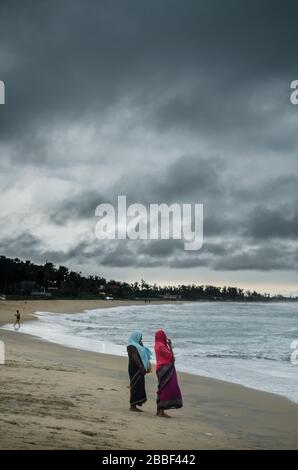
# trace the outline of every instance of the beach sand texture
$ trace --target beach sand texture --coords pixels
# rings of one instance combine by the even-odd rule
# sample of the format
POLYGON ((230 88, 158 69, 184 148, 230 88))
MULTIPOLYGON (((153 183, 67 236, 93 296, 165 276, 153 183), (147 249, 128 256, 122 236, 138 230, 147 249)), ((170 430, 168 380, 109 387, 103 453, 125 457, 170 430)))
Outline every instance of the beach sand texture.
MULTIPOLYGON (((0 337, 6 344, 6 364, 0 366, 1 379, 0 396, 0 449, 271 449, 298 449, 298 406, 284 398, 232 384, 189 374, 178 373, 184 400, 184 409, 169 412, 171 420, 155 417, 156 377, 154 372, 146 378, 148 400, 142 413, 130 413, 129 408, 129 396, 127 366, 126 358, 81 351, 45 342, 17 332, 0 330, 0 337)), ((62 313, 71 313, 104 306, 116 306, 117 302, 93 301, 1 301, 0 306, 0 323, 12 323, 15 310, 20 308, 23 320, 32 319, 33 312, 40 310, 62 313)))

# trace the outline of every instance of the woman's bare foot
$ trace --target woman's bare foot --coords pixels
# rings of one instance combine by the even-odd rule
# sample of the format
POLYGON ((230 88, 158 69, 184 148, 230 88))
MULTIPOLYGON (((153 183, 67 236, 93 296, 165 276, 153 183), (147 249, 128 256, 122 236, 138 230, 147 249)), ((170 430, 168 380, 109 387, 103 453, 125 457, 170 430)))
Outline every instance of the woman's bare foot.
POLYGON ((163 411, 165 410, 161 410, 157 411, 156 415, 160 417, 169 418, 171 418, 171 416, 170 416, 163 411))
POLYGON ((142 412, 144 411, 138 408, 137 407, 136 405, 132 405, 130 408, 131 411, 138 412, 142 412))

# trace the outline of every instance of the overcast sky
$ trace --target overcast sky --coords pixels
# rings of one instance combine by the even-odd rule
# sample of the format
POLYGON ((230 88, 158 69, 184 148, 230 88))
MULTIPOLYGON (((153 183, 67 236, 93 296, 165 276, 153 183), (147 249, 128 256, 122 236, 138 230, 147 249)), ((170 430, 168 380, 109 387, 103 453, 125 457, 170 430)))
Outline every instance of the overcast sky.
POLYGON ((298 184, 298 107, 290 103, 290 82, 298 78, 298 5, 296 0, 150 0, 80 0, 25 1, 2 0, 0 4, 0 78, 6 84, 6 104, 0 106, 1 210, 0 254, 43 263, 47 260, 89 273, 130 281, 144 279, 150 282, 169 283, 230 284, 265 292, 298 293, 297 280, 298 257, 297 246, 298 222, 297 188, 298 184), (95 209, 100 202, 114 202, 120 194, 126 194, 130 202, 153 203, 204 203, 204 248, 199 251, 185 252, 181 241, 101 241, 94 239, 95 209))

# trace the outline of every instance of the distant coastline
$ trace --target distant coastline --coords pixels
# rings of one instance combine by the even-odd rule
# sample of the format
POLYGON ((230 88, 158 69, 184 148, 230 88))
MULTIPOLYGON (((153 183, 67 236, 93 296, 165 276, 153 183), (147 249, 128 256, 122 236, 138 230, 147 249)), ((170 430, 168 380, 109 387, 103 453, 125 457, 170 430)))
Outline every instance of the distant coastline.
POLYGON ((145 281, 130 283, 113 280, 108 280, 104 277, 96 275, 86 275, 73 271, 69 268, 61 265, 57 267, 52 263, 47 261, 44 265, 37 265, 29 260, 23 261, 17 258, 13 259, 5 256, 0 256, 0 300, 59 299, 64 300, 68 299, 93 300, 99 299, 106 300, 128 300, 149 302, 154 301, 218 301, 257 302, 298 301, 298 296, 288 297, 256 292, 232 286, 225 286, 221 287, 210 285, 199 285, 193 284, 173 286, 160 286, 156 284, 151 285, 145 281))

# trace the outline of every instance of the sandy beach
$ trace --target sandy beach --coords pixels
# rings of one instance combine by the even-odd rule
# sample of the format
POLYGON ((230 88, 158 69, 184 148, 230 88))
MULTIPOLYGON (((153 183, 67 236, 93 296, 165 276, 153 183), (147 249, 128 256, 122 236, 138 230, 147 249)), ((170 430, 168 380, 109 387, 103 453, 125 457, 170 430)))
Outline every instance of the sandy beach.
MULTIPOLYGON (((1 431, 0 440, 0 449, 298 449, 298 406, 284 398, 237 385, 184 373, 178 373, 184 399, 184 406, 181 410, 171 411, 172 420, 155 418, 156 378, 154 371, 146 378, 148 401, 144 407, 144 412, 138 414, 129 412, 129 394, 126 358, 94 353, 67 348, 16 332, 0 330, 0 337, 6 347, 6 365, 1 365, 0 412, 1 431)), ((42 310, 57 313, 68 313, 81 312, 85 309, 115 306, 127 302, 37 300, 33 301, 1 301, 0 306, 0 324, 12 322, 16 308, 20 309, 23 320, 32 319, 35 311, 42 310)))

